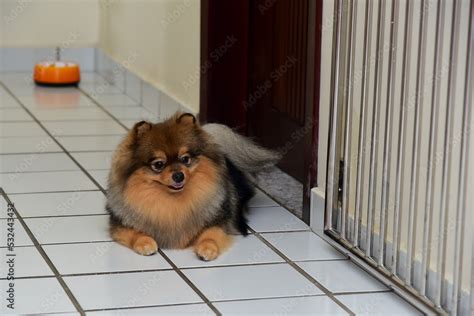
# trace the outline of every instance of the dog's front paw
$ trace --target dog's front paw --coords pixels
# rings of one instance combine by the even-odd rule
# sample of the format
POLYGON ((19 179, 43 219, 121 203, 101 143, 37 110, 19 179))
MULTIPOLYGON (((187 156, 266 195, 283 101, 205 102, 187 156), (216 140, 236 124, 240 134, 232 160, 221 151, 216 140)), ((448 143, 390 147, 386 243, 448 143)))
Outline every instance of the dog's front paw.
POLYGON ((155 240, 150 237, 146 236, 140 236, 135 242, 133 245, 133 250, 139 254, 147 256, 154 254, 158 251, 158 246, 155 240))
POLYGON ((206 261, 211 261, 216 259, 219 255, 219 249, 216 243, 212 241, 208 240, 202 242, 195 246, 195 252, 196 254, 201 260, 206 261))

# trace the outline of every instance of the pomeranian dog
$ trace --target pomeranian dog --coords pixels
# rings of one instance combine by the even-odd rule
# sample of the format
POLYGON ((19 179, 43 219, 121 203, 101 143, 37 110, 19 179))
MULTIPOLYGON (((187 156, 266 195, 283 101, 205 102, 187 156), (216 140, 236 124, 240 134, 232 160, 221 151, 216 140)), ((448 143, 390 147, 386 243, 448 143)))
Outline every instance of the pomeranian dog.
POLYGON ((157 252, 158 248, 185 248, 191 246, 198 257, 206 261, 215 259, 231 245, 232 235, 240 234, 247 235, 246 214, 246 203, 255 194, 251 182, 253 176, 264 168, 272 166, 279 160, 279 155, 275 152, 260 147, 247 138, 236 133, 228 127, 218 124, 206 124, 201 126, 193 115, 188 113, 178 113, 166 121, 154 124, 144 121, 136 123, 114 153, 108 181, 107 210, 110 214, 110 234, 115 241, 132 249, 142 255, 151 255, 157 252))

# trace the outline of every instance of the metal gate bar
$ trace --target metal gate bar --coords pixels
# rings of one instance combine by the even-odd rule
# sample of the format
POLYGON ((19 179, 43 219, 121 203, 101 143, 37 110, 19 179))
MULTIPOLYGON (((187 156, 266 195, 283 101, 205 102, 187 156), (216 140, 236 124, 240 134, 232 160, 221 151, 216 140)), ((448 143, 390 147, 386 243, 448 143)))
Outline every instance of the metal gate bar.
POLYGON ((472 287, 472 260, 471 234, 465 227, 474 204, 467 191, 474 175, 470 165, 472 142, 473 72, 473 30, 474 0, 457 0, 449 2, 445 0, 336 0, 334 4, 334 26, 332 54, 330 103, 331 107, 325 222, 326 233, 438 312, 463 315, 471 312, 469 306, 472 287), (387 37, 389 46, 385 52, 387 37))

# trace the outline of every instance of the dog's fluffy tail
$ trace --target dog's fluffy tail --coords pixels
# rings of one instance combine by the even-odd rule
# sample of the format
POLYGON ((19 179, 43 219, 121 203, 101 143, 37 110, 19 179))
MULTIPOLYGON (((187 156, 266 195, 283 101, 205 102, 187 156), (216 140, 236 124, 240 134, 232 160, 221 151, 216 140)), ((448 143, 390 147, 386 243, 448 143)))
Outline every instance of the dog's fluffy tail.
POLYGON ((241 170, 250 173, 256 173, 266 168, 273 166, 281 159, 281 155, 277 152, 262 147, 254 143, 252 140, 237 133, 227 126, 213 123, 204 125, 203 129, 211 136, 213 141, 217 144, 231 161, 241 170))

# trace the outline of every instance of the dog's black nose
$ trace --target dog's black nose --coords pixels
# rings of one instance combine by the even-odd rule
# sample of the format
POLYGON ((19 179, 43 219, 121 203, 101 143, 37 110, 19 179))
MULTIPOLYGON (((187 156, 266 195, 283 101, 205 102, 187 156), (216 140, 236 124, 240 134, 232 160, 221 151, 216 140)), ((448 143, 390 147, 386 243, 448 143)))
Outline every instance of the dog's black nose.
POLYGON ((175 172, 174 174, 173 172, 172 179, 177 183, 179 183, 183 181, 185 177, 183 172, 175 172))

